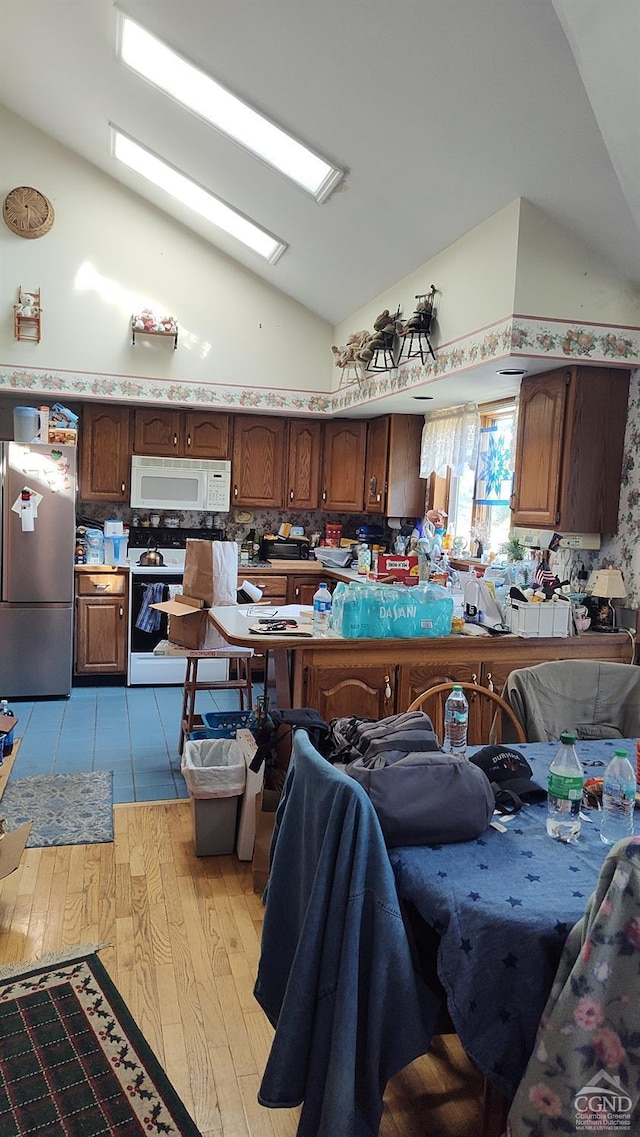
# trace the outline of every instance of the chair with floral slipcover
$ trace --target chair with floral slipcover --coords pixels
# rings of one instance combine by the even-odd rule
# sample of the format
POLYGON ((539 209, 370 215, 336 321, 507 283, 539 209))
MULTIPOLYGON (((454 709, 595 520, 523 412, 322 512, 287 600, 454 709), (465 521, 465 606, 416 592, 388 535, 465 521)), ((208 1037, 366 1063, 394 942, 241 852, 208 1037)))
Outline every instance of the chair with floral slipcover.
POLYGON ((640 965, 640 836, 621 841, 612 847, 603 863, 596 890, 587 903, 585 915, 570 932, 538 1031, 536 1043, 508 1114, 507 1137, 551 1137, 579 1132, 638 1133, 640 1128, 640 1010, 639 987, 640 965))

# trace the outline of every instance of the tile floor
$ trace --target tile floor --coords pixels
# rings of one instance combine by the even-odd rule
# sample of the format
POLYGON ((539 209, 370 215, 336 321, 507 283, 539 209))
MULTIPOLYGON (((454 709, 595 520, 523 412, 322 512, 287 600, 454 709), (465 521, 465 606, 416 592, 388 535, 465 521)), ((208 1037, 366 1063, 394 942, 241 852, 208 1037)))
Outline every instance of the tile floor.
MULTIPOLYGON (((111 769, 114 775, 113 788, 115 803, 186 798, 188 793, 181 773, 177 747, 183 687, 154 687, 74 687, 69 699, 13 700, 10 705, 19 719, 15 733, 20 742, 11 777, 16 778, 37 775, 111 769)), ((240 706, 236 691, 205 692, 198 692, 197 711, 236 710, 240 706)), ((262 684, 255 683, 254 698, 262 693, 262 684)))

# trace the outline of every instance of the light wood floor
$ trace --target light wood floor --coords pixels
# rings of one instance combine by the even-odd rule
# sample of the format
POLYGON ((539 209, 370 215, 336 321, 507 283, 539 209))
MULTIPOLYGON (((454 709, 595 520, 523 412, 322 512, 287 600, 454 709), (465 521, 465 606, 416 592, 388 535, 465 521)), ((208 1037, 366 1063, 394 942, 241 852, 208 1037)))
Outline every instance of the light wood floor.
MULTIPOLYGON (((201 858, 194 856, 190 802, 115 806, 115 840, 113 844, 27 849, 16 872, 0 883, 0 964, 38 957, 46 952, 82 942, 106 942, 99 955, 204 1137, 294 1137, 297 1123, 297 1110, 268 1111, 257 1104, 257 1092, 273 1032, 251 993, 258 959, 262 911, 261 899, 252 892, 251 867, 232 856, 201 858)), ((381 1133, 383 1137, 479 1137, 481 1082, 451 1036, 435 1040, 433 1053, 408 1067, 389 1084, 381 1133)))

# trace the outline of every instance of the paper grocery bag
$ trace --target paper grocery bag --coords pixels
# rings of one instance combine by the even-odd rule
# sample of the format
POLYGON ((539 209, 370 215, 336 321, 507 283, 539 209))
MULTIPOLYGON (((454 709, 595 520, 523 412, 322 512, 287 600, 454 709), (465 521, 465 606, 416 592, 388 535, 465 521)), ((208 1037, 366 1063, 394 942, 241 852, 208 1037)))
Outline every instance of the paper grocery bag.
POLYGON ((237 604, 238 554, 237 542, 228 542, 188 539, 186 543, 186 549, 183 584, 184 594, 203 600, 206 607, 237 604))

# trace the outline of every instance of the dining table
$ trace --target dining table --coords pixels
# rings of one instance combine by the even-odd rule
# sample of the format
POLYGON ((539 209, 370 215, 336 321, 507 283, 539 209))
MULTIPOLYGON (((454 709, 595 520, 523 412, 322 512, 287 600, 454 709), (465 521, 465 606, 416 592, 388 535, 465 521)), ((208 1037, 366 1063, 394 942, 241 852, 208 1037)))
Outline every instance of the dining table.
MULTIPOLYGON (((448 1013, 465 1051, 491 1084, 510 1099, 524 1072, 568 933, 583 915, 609 847, 600 840, 600 810, 582 807, 579 838, 569 844, 552 839, 546 831, 547 803, 524 804, 518 813, 494 818, 488 829, 477 839, 460 843, 394 848, 388 850, 400 899, 411 905, 437 937, 436 972, 445 993, 448 1013)), ((612 738, 575 743, 586 777, 599 777, 619 746, 635 757, 636 739, 612 738)), ((558 742, 517 744, 532 768, 534 782, 546 788, 549 766, 558 749, 558 742)), ((640 831, 640 820, 635 818, 635 831, 640 831)))

